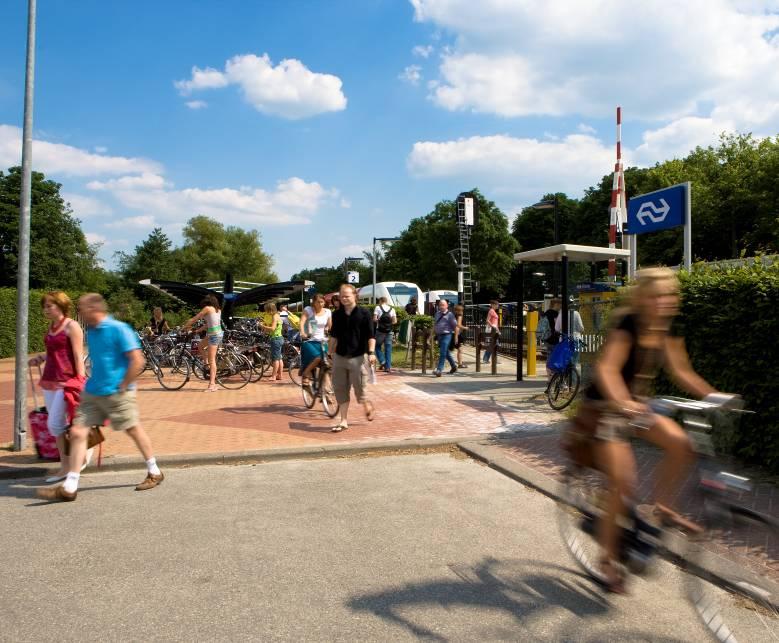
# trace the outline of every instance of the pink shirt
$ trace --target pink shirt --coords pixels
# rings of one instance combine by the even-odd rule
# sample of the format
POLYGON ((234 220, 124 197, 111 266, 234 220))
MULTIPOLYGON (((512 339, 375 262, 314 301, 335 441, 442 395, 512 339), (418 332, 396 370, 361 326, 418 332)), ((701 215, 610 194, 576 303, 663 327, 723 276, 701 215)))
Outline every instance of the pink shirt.
POLYGON ((490 308, 487 315, 487 325, 488 325, 494 328, 498 328, 498 324, 499 318, 497 312, 492 308, 490 308))
POLYGON ((76 376, 75 359, 67 329, 73 320, 67 320, 60 331, 55 334, 47 333, 45 337, 46 353, 46 360, 40 383, 41 388, 48 390, 53 390, 64 387, 64 382, 76 376))

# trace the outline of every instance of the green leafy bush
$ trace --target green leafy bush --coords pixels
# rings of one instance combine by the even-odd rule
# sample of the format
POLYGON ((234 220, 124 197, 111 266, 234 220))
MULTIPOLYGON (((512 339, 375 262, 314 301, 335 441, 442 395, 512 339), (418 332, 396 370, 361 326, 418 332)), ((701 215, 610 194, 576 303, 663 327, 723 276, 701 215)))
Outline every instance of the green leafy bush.
MULTIPOLYGON (((699 268, 690 273, 681 273, 682 305, 681 309, 685 338, 694 368, 720 391, 742 394, 747 408, 756 414, 743 416, 739 429, 723 427, 714 434, 715 445, 721 450, 746 460, 762 464, 774 471, 779 471, 779 382, 776 378, 779 357, 779 266, 755 265, 731 268, 699 268)), ((660 392, 669 392, 673 389, 666 380, 658 384, 660 392)))
MULTIPOLYGON (((10 357, 15 354, 16 344, 17 292, 15 288, 0 288, 0 357, 10 357)), ((44 339, 48 321, 44 318, 40 304, 40 299, 44 292, 39 290, 31 290, 29 304, 29 324, 28 339, 29 347, 28 352, 40 352, 45 350, 44 339)))

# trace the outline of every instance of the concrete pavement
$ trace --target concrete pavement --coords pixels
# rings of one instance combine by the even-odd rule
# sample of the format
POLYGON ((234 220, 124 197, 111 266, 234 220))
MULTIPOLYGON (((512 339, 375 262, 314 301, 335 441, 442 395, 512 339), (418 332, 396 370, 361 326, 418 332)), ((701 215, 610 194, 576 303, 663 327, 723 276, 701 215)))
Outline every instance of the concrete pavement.
MULTIPOLYGON (((663 562, 653 578, 634 582, 632 596, 607 598, 575 570, 556 531, 553 501, 471 460, 440 454, 424 456, 344 459, 172 470, 159 489, 134 493, 139 473, 99 473, 86 478, 76 503, 47 505, 36 500, 29 482, 0 481, 0 513, 3 517, 3 574, 0 578, 2 641, 78 640, 307 640, 490 640, 595 641, 610 640, 705 641, 705 634, 682 595, 683 573, 663 562)), ((736 619, 750 616, 736 606, 736 619)))

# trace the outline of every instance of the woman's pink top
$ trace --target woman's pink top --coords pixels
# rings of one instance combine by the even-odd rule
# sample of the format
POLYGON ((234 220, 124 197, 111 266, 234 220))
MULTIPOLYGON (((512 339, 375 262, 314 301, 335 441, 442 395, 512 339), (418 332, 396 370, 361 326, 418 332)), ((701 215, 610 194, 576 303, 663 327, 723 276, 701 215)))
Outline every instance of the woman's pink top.
POLYGON ((41 388, 48 390, 63 388, 64 383, 76 375, 75 358, 69 337, 66 331, 72 320, 67 320, 60 331, 55 334, 47 333, 45 337, 46 353, 46 360, 40 384, 41 388))
POLYGON ((497 312, 492 308, 490 308, 487 315, 487 324, 494 328, 498 327, 499 318, 497 312))

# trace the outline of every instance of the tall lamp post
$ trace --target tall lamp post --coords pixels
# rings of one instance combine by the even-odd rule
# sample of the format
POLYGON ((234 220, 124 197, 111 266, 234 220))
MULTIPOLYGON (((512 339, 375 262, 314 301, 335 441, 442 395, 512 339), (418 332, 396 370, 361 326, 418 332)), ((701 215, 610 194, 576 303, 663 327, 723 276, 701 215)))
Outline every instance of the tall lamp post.
MULTIPOLYGON (((554 198, 543 200, 531 206, 533 208, 539 210, 544 210, 553 209, 553 245, 557 246, 560 242, 559 202, 558 201, 558 196, 555 194, 554 198)), ((556 265, 554 263, 552 276, 553 288, 553 296, 558 296, 558 285, 556 265)))
POLYGON ((377 258, 376 243, 379 242, 384 243, 396 241, 400 239, 400 237, 392 237, 378 238, 374 237, 373 240, 372 250, 373 264, 373 281, 372 300, 372 304, 375 305, 376 301, 377 266, 377 258))
POLYGON ((35 56, 36 14, 36 0, 28 0, 27 44, 23 128, 21 194, 20 200, 19 239, 17 258, 17 303, 14 402, 14 450, 22 450, 26 449, 26 421, 27 387, 26 371, 28 356, 28 331, 30 235, 33 113, 35 56))

